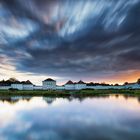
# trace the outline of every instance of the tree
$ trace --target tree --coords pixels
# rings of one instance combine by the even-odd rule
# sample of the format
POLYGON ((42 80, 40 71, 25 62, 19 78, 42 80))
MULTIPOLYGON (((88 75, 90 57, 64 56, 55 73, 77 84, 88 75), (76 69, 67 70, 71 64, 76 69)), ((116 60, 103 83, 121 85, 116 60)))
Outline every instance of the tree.
POLYGON ((125 82, 124 85, 128 85, 128 82, 125 82))
POLYGON ((138 84, 140 84, 140 77, 137 81, 138 84))
POLYGON ((19 81, 15 78, 10 78, 9 81, 14 82, 19 81))
POLYGON ((117 83, 113 86, 119 86, 119 84, 117 83))

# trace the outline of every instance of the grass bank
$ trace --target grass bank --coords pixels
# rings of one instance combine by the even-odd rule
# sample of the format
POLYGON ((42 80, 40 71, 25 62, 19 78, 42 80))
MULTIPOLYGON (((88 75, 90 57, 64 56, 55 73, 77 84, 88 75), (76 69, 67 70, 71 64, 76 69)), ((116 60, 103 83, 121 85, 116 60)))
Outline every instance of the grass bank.
POLYGON ((0 90, 0 96, 43 96, 58 97, 67 97, 72 96, 77 97, 77 96, 81 97, 92 96, 104 95, 111 94, 124 94, 129 95, 140 96, 140 90, 117 90, 113 89, 107 90, 94 90, 86 89, 88 90, 72 91, 43 91, 45 90, 39 91, 14 91, 4 90, 0 90))

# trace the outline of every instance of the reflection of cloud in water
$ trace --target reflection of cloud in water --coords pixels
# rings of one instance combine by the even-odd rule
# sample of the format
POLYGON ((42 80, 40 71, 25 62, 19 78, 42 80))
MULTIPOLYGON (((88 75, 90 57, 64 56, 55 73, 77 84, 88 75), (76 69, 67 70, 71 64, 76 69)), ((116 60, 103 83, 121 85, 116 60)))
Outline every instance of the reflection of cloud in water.
MULTIPOLYGON (((116 98, 114 95, 108 98, 91 98, 93 99, 88 98, 81 102, 77 99, 70 102, 68 99, 61 99, 56 98, 48 107, 43 98, 33 98, 28 102, 22 101, 17 103, 13 105, 9 105, 9 108, 16 113, 14 115, 8 123, 6 120, 4 124, 1 128, 0 134, 3 139, 7 140, 11 139, 12 140, 19 140, 19 139, 23 140, 27 139, 32 140, 76 140, 94 140, 92 139, 101 140, 117 140, 121 139, 125 140, 132 140, 130 139, 139 140, 140 138, 140 105, 137 100, 137 98, 128 98, 127 101, 124 97, 120 96, 116 98), (22 103, 23 107, 20 107, 22 103)), ((6 109, 9 103, 0 103, 0 107, 3 104, 1 108, 6 109)), ((0 109, 0 114, 4 114, 3 113, 0 109)), ((0 121, 2 121, 2 117, 0 117, 0 121)), ((7 111, 6 115, 10 114, 7 111)))
POLYGON ((28 110, 32 110, 34 108, 38 109, 39 108, 48 106, 47 105, 46 103, 42 101, 42 98, 33 98, 29 101, 30 100, 19 100, 15 98, 2 98, 2 100, 0 102, 0 128, 3 127, 9 123, 16 118, 18 118, 18 113, 22 111, 28 110))

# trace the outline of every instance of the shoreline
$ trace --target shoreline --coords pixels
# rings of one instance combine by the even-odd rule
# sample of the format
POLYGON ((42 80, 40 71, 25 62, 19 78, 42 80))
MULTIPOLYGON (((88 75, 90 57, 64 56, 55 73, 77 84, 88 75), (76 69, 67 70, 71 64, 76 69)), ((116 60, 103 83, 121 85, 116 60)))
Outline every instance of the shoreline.
POLYGON ((134 96, 140 96, 140 90, 129 90, 131 89, 118 90, 111 89, 109 90, 87 90, 71 91, 48 91, 44 90, 38 91, 37 90, 31 91, 24 91, 26 90, 18 91, 14 91, 4 90, 0 90, 0 96, 38 96, 59 97, 88 97, 105 95, 114 94, 114 95, 117 94, 127 95, 134 96))

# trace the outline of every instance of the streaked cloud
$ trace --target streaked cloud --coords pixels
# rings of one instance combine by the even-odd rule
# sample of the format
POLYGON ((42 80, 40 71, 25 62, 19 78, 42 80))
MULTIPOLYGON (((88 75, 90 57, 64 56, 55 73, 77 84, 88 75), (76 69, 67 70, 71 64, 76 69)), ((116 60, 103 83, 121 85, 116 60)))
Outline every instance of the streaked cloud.
MULTIPOLYGON (((4 56, 9 60, 8 65, 14 66, 14 74, 19 72, 24 74, 29 73, 36 75, 40 74, 44 76, 62 77, 62 79, 70 78, 77 79, 88 79, 89 76, 92 80, 97 80, 101 78, 108 79, 104 77, 112 77, 126 72, 127 73, 140 70, 140 63, 139 61, 140 57, 139 53, 140 49, 139 47, 140 43, 140 22, 139 18, 140 14, 140 0, 111 0, 113 1, 105 0, 82 0, 78 1, 72 0, 29 0, 30 1, 15 0, 11 1, 7 0, 0 0, 0 56, 4 56)), ((3 64, 1 60, 1 71, 5 65, 8 63, 3 64)))

